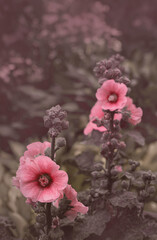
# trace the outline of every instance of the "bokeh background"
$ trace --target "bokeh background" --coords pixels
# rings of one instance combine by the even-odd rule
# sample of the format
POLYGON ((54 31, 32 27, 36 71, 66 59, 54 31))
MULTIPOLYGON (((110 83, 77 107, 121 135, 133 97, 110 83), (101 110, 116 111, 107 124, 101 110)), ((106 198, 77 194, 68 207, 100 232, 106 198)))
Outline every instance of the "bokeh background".
MULTIPOLYGON (((47 109, 59 103, 68 113, 68 119, 71 127, 64 134, 67 140, 67 146, 58 153, 58 160, 62 166, 69 174, 70 181, 75 189, 79 191, 87 187, 85 182, 86 176, 77 168, 85 163, 80 156, 86 155, 90 159, 100 159, 99 149, 96 145, 88 144, 83 144, 85 139, 83 130, 87 123, 90 109, 96 101, 95 92, 98 86, 97 80, 92 72, 96 62, 118 53, 125 57, 124 65, 132 82, 132 90, 130 94, 136 105, 142 107, 144 114, 141 124, 129 131, 124 125, 124 136, 127 143, 127 153, 129 157, 140 161, 142 169, 150 169, 157 172, 157 72, 156 68, 157 64, 157 0, 150 0, 78 0, 0 0, 0 216, 7 216, 13 220, 18 229, 14 231, 15 237, 23 238, 24 230, 32 220, 32 214, 29 206, 25 204, 25 200, 18 191, 11 184, 11 179, 15 174, 18 167, 19 157, 23 155, 27 145, 34 141, 43 141, 48 139, 47 132, 43 125, 43 115, 47 109)), ((153 201, 150 207, 152 211, 157 211, 157 204, 153 201)))

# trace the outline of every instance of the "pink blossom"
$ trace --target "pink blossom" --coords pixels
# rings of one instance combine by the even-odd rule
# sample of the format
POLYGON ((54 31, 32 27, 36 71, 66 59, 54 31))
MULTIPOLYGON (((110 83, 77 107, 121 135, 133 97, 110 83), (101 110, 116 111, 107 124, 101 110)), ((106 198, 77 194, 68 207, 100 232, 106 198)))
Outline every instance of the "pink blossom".
POLYGON ((72 186, 68 184, 66 188, 64 189, 63 194, 60 195, 60 198, 56 200, 53 204, 55 204, 53 205, 57 207, 59 206, 59 202, 63 197, 64 195, 64 193, 67 198, 67 199, 71 200, 71 201, 70 205, 72 206, 71 210, 69 210, 65 213, 65 217, 66 215, 70 220, 74 220, 76 217, 78 213, 86 214, 88 210, 88 207, 84 206, 82 203, 77 200, 77 192, 71 187, 72 186))
POLYGON ((116 171, 121 172, 122 172, 122 167, 120 165, 116 165, 114 168, 116 171))
POLYGON ((117 109, 121 109, 125 106, 127 99, 126 97, 127 89, 126 85, 122 83, 118 83, 113 80, 107 80, 109 81, 105 81, 101 87, 97 90, 96 97, 98 100, 102 102, 102 108, 105 110, 110 109, 108 110, 113 111, 117 109))
POLYGON ((19 186, 20 190, 25 197, 31 199, 32 202, 37 202, 35 201, 44 202, 51 202, 57 199, 65 188, 67 184, 68 178, 68 177, 65 171, 59 170, 59 166, 53 161, 48 157, 44 156, 39 156, 32 160, 27 158, 27 161, 22 166, 21 164, 17 172, 17 176, 13 181, 15 186, 19 186), (17 177, 18 181, 15 181, 17 177))
POLYGON ((126 105, 127 109, 130 113, 131 115, 129 119, 128 120, 131 124, 135 125, 141 122, 141 120, 143 113, 142 109, 139 107, 138 108, 133 104, 133 100, 129 97, 127 97, 127 101, 126 105))
POLYGON ((20 165, 16 173, 16 177, 13 177, 12 180, 12 184, 18 188, 20 189, 20 175, 19 177, 21 167, 28 161, 34 161, 35 158, 40 155, 45 155, 44 153, 47 148, 50 147, 51 147, 51 143, 46 141, 42 143, 40 142, 35 142, 33 143, 28 145, 27 148, 28 150, 24 152, 24 157, 23 155, 20 159, 20 165))
POLYGON ((97 130, 101 132, 107 131, 106 130, 106 128, 102 126, 98 127, 96 124, 91 121, 87 124, 87 125, 85 129, 84 130, 84 134, 86 135, 90 134, 93 130, 97 130))
POLYGON ((39 155, 45 155, 45 150, 50 147, 51 147, 51 143, 46 141, 42 143, 40 142, 35 142, 28 145, 27 148, 29 150, 25 151, 24 156, 24 158, 34 158, 39 155))
MULTIPOLYGON (((84 130, 84 134, 86 135, 90 134, 93 130, 97 130, 101 132, 107 131, 105 130, 107 129, 103 126, 99 127, 94 123, 92 121, 97 118, 101 120, 104 116, 104 113, 102 109, 102 103, 103 102, 97 101, 95 105, 94 105, 91 110, 90 117, 89 115, 90 120, 89 122, 84 130)), ((114 119, 116 119, 120 121, 122 117, 122 115, 120 114, 115 114, 114 117, 114 119)))

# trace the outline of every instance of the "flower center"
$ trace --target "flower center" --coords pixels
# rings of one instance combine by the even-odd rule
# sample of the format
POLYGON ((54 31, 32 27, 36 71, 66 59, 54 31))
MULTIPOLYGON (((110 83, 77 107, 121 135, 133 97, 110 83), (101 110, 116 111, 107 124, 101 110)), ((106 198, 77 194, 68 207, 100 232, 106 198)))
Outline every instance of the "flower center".
POLYGON ((45 187, 49 185, 52 181, 51 177, 47 174, 43 174, 39 176, 38 181, 41 187, 45 187))
POLYGON ((116 102, 118 98, 116 94, 114 93, 110 95, 109 94, 108 101, 111 102, 116 102))

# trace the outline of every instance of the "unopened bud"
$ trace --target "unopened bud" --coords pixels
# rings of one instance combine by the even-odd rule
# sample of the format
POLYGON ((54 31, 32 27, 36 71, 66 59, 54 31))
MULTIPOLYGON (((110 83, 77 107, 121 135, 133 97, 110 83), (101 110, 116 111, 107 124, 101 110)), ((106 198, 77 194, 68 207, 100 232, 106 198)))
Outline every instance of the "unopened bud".
POLYGON ((103 170, 103 167, 101 163, 98 163, 94 165, 94 169, 97 171, 99 171, 103 170))
POLYGON ((39 223, 45 224, 46 222, 46 218, 45 214, 40 214, 36 216, 36 221, 39 223))
POLYGON ((69 122, 68 121, 64 121, 63 120, 62 125, 63 130, 65 130, 69 128, 69 122))
POLYGON ((56 139, 56 147, 59 148, 66 146, 66 142, 65 138, 61 137, 60 137, 56 139))
POLYGON ((123 141, 119 143, 119 148, 122 150, 126 148, 126 146, 125 141, 124 143, 123 141))
POLYGON ((111 143, 112 147, 116 148, 118 144, 118 142, 116 138, 112 138, 111 141, 111 143))
POLYGON ((127 189, 129 186, 129 182, 124 180, 124 181, 121 182, 121 184, 122 188, 127 189))
POLYGON ((147 190, 149 194, 153 194, 157 191, 156 190, 154 186, 150 186, 147 190))
POLYGON ((117 176, 118 172, 116 169, 112 169, 111 171, 111 175, 114 177, 117 176))

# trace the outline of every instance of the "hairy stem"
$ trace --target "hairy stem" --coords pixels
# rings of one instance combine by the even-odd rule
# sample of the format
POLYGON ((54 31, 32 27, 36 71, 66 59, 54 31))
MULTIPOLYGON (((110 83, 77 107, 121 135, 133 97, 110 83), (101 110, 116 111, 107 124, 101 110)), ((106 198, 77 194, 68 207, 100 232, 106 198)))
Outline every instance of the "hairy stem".
MULTIPOLYGON (((110 193, 112 190, 112 182, 113 184, 112 179, 112 177, 111 172, 113 160, 113 150, 111 149, 111 145, 109 148, 109 154, 107 160, 106 158, 107 165, 106 163, 106 167, 108 171, 108 189, 110 193)), ((114 130, 113 125, 114 116, 114 112, 111 112, 110 127, 109 132, 110 130, 111 135, 112 134, 114 130)), ((110 135, 110 139, 111 141, 111 137, 110 135)))
MULTIPOLYGON (((47 224, 47 235, 48 233, 51 228, 52 223, 51 208, 51 201, 49 204, 48 202, 46 206, 46 210, 47 224)), ((51 146, 51 158, 54 162, 55 160, 54 161, 55 146, 55 137, 52 137, 51 146)))

